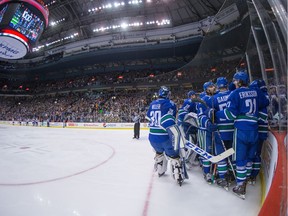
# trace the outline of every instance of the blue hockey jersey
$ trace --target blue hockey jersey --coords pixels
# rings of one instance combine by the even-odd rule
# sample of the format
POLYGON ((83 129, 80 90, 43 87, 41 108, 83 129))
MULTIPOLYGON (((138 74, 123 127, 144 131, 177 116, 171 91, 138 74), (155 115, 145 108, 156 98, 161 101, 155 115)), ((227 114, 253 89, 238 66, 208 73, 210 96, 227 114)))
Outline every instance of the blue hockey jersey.
POLYGON ((189 99, 185 99, 183 104, 179 110, 178 115, 178 124, 181 124, 183 122, 184 118, 188 113, 192 112, 196 113, 196 103, 191 100, 193 99, 187 98, 189 99))
POLYGON ((218 119, 219 118, 225 118, 230 120, 234 120, 234 127, 239 129, 246 130, 258 130, 258 126, 259 110, 269 105, 269 101, 261 91, 257 89, 253 89, 246 87, 241 87, 236 89, 229 95, 228 100, 228 107, 222 111, 218 111, 216 115, 218 119))
POLYGON ((154 139, 158 141, 161 140, 165 140, 169 139, 168 133, 167 133, 166 129, 171 126, 176 124, 176 118, 177 108, 175 103, 169 99, 159 98, 159 99, 152 101, 148 110, 147 113, 146 117, 149 121, 149 135, 150 139, 154 139))
MULTIPOLYGON (((225 118, 220 118, 216 116, 215 117, 215 123, 217 123, 217 127, 221 135, 221 138, 224 140, 231 140, 233 139, 234 127, 234 122, 233 120, 229 120, 225 118)), ((214 101, 212 102, 211 100, 212 108, 216 109, 214 110, 216 111, 221 111, 225 109, 228 105, 228 98, 231 92, 232 91, 226 90, 228 91, 219 92, 219 93, 210 98, 214 101)))
POLYGON ((205 115, 205 112, 207 108, 206 105, 211 109, 211 96, 207 95, 205 95, 202 99, 206 104, 201 103, 197 103, 197 113, 199 124, 199 129, 204 130, 206 131, 207 129, 208 124, 211 120, 205 115))

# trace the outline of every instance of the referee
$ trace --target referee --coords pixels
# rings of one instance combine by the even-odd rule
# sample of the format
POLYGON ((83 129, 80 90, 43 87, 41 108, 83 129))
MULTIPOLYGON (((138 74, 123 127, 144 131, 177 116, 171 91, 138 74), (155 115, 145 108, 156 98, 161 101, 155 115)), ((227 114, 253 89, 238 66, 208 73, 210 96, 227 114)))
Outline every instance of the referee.
POLYGON ((140 133, 140 118, 139 114, 135 113, 133 120, 134 124, 134 135, 133 139, 139 139, 140 133))

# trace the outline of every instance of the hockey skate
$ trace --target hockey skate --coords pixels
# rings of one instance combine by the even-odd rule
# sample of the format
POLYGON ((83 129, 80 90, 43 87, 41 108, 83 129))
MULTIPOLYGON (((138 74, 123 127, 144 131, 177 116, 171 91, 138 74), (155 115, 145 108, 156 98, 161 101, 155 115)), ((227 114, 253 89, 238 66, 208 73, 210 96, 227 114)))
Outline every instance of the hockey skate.
POLYGON ((213 182, 212 175, 210 173, 206 173, 205 175, 204 173, 204 178, 208 184, 212 184, 213 182))
POLYGON ((235 178, 233 172, 232 171, 228 171, 226 178, 229 184, 229 187, 234 181, 235 183, 235 178))
POLYGON ((233 188, 233 193, 237 196, 244 200, 245 200, 246 190, 246 183, 241 184, 243 185, 238 185, 233 188))
POLYGON ((250 185, 255 185, 256 183, 256 176, 251 176, 247 178, 247 183, 250 185))
POLYGON ((217 179, 216 182, 217 186, 223 188, 227 191, 229 190, 229 185, 228 181, 224 178, 222 179, 217 179))

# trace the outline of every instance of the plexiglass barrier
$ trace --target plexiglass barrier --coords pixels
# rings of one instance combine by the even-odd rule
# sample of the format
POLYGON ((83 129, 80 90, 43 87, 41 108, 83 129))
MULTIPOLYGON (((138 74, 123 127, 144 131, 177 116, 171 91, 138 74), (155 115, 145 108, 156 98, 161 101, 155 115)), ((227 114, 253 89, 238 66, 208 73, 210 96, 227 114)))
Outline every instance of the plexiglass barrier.
POLYGON ((234 74, 237 70, 245 70, 249 73, 250 81, 257 79, 263 79, 266 83, 268 89, 271 102, 269 109, 269 119, 270 127, 276 129, 283 130, 287 130, 287 45, 286 43, 287 31, 283 30, 283 23, 287 22, 287 11, 275 14, 276 8, 284 8, 282 1, 270 0, 255 0, 249 1, 239 0, 237 1, 227 0, 216 15, 210 21, 202 25, 199 29, 202 33, 203 39, 196 56, 187 64, 183 67, 177 70, 179 75, 188 77, 191 81, 193 89, 201 92, 203 83, 207 81, 216 81, 217 77, 224 76, 231 82, 234 74), (229 15, 229 23, 221 23, 222 19, 229 15), (270 4, 281 4, 277 6, 270 4), (282 23, 278 22, 285 19, 282 23))

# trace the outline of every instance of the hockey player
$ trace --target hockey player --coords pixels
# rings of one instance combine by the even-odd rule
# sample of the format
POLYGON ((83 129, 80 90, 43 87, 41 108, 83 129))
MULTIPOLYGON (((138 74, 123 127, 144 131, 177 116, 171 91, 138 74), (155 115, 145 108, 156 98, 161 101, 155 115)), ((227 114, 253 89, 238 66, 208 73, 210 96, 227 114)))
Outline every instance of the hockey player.
POLYGON ((170 90, 166 86, 162 86, 158 93, 158 99, 152 101, 149 107, 146 118, 149 120, 149 140, 151 145, 156 152, 155 159, 155 169, 158 173, 159 177, 165 174, 167 170, 167 157, 170 161, 171 165, 171 169, 173 177, 181 187, 185 177, 183 172, 182 163, 179 156, 179 151, 174 149, 179 149, 179 145, 184 146, 184 141, 182 138, 181 133, 175 119, 177 110, 175 103, 169 99, 170 95, 170 90))
POLYGON ((232 92, 228 98, 228 107, 223 110, 216 113, 217 118, 225 118, 230 120, 234 120, 234 125, 235 129, 234 134, 234 141, 233 143, 235 152, 237 185, 233 189, 233 193, 243 199, 245 199, 246 191, 246 178, 247 170, 251 169, 252 161, 256 152, 258 139, 258 124, 259 110, 265 107, 269 104, 269 100, 258 90, 248 88, 248 75, 245 71, 240 71, 235 73, 233 78, 236 89, 232 92))
MULTIPOLYGON (((217 125, 213 124, 213 123, 209 117, 207 117, 206 112, 207 107, 203 104, 199 103, 197 105, 197 114, 199 122, 198 137, 198 142, 201 148, 208 152, 208 153, 212 154, 214 153, 212 149, 213 148, 212 143, 214 133, 217 129, 217 125)), ((213 182, 212 176, 211 173, 211 163, 208 159, 201 158, 201 159, 203 170, 204 179, 206 180, 208 184, 212 184, 213 182)), ((211 108, 208 103, 212 95, 214 95, 215 91, 215 86, 213 82, 208 82, 204 83, 203 88, 206 93, 206 95, 201 99, 211 108)))
MULTIPOLYGON (((189 91, 187 95, 188 95, 188 98, 184 100, 184 102, 182 106, 180 108, 178 112, 178 120, 177 118, 178 125, 183 127, 183 130, 185 134, 186 139, 189 140, 189 137, 190 131, 194 133, 195 133, 195 126, 193 129, 189 123, 184 121, 185 117, 188 114, 192 112, 194 113, 198 112, 196 110, 196 103, 191 100, 196 98, 196 92, 194 91, 189 91), (194 128, 194 132, 193 130, 194 128)), ((193 143, 195 143, 194 141, 193 143)))
MULTIPOLYGON (((217 155, 232 147, 234 128, 234 124, 233 120, 229 120, 215 117, 215 122, 217 126, 219 132, 215 134, 215 151, 216 155, 217 155)), ((216 111, 220 111, 227 107, 228 99, 230 92, 228 89, 228 80, 224 77, 219 77, 216 82, 217 87, 220 93, 215 94, 211 99, 211 105, 216 111)), ((217 169, 219 177, 220 178, 216 180, 217 186, 225 188, 227 191, 229 186, 228 180, 227 163, 227 159, 224 159, 217 164, 217 169)), ((208 116, 212 119, 214 117, 208 116)))
MULTIPOLYGON (((192 90, 188 92, 188 98, 184 100, 183 104, 180 108, 178 112, 178 117, 177 121, 180 128, 181 127, 182 128, 186 139, 195 144, 197 143, 197 132, 198 128, 196 104, 196 103, 192 100, 196 98, 196 92, 192 90)), ((186 163, 190 165, 197 164, 198 161, 194 161, 196 157, 197 154, 190 149, 186 151, 186 154, 185 159, 186 163)))
MULTIPOLYGON (((251 174, 247 172, 247 180, 248 184, 250 184, 254 185, 256 182, 256 177, 258 176, 261 166, 261 153, 263 144, 266 139, 267 139, 268 135, 268 114, 267 107, 262 108, 264 109, 259 110, 259 115, 258 124, 259 128, 258 129, 259 135, 258 144, 255 157, 253 161, 251 174)), ((269 99, 266 84, 264 80, 254 80, 249 86, 250 88, 259 89, 263 92, 267 99, 269 99)))

